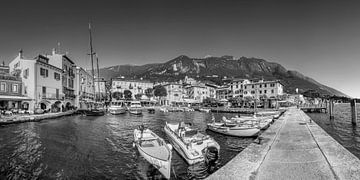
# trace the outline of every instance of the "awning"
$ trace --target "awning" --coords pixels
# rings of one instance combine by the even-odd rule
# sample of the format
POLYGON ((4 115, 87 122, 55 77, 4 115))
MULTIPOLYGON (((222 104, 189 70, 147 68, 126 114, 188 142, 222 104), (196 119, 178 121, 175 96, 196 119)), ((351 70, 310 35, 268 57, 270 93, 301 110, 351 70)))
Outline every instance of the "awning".
POLYGON ((25 101, 23 100, 27 101, 30 101, 31 99, 31 98, 23 96, 10 96, 0 95, 0 100, 8 100, 21 101, 25 101))

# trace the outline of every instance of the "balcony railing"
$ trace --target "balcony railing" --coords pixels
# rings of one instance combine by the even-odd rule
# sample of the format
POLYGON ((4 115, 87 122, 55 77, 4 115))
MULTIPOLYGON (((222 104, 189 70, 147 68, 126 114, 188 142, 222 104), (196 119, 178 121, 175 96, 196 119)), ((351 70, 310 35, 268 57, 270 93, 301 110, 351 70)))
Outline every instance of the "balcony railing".
POLYGON ((42 94, 41 95, 42 99, 55 100, 62 100, 64 96, 65 95, 53 93, 44 93, 42 94))

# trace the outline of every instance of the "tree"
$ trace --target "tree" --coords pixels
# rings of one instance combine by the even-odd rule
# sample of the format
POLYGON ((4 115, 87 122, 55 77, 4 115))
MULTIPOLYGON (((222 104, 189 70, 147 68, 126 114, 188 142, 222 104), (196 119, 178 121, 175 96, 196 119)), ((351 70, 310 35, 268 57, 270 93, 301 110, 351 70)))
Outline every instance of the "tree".
POLYGON ((165 87, 161 85, 158 85, 154 87, 154 96, 160 97, 164 97, 167 96, 167 92, 165 87))
POLYGON ((149 88, 145 90, 145 95, 149 98, 153 97, 154 96, 153 91, 155 91, 151 88, 149 88))
POLYGON ((136 94, 135 97, 136 100, 140 100, 142 96, 142 94, 136 94))
POLYGON ((132 99, 132 92, 129 90, 124 90, 124 98, 127 99, 132 99))
POLYGON ((120 92, 116 91, 118 92, 113 92, 112 94, 112 98, 116 99, 117 100, 121 100, 119 99, 123 98, 123 94, 124 93, 120 92))

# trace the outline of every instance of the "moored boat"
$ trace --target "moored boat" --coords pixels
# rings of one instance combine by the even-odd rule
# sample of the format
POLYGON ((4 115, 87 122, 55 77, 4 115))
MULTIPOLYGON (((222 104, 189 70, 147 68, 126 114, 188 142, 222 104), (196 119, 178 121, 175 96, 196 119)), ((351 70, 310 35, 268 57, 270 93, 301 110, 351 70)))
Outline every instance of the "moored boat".
POLYGON ((109 112, 114 115, 122 114, 126 113, 126 107, 124 103, 120 101, 113 101, 115 102, 111 102, 111 106, 109 108, 109 112))
POLYGON ((240 137, 252 137, 257 136, 260 131, 260 129, 253 125, 249 124, 241 124, 243 125, 237 124, 229 125, 225 123, 221 123, 213 122, 214 123, 209 123, 207 126, 208 129, 212 131, 226 135, 240 137))
POLYGON ((160 112, 169 112, 167 108, 168 107, 163 106, 159 108, 160 112))
POLYGON ((85 110, 83 111, 86 116, 101 116, 105 115, 105 110, 101 109, 92 109, 88 110, 85 110))
POLYGON ((199 110, 200 112, 204 112, 208 113, 211 112, 211 109, 207 108, 200 108, 199 110))
POLYGON ((130 108, 129 106, 128 110, 130 114, 138 115, 142 114, 142 111, 143 109, 141 105, 140 101, 132 101, 130 104, 130 108))
POLYGON ((137 148, 141 156, 143 157, 159 171, 165 178, 169 179, 170 177, 171 169, 172 147, 170 144, 166 144, 165 141, 149 129, 145 129, 143 128, 145 127, 141 126, 139 128, 134 130, 134 144, 137 148))
POLYGON ((201 162, 211 162, 215 161, 219 158, 220 152, 220 147, 218 143, 213 139, 209 136, 201 133, 195 128, 188 125, 183 122, 174 124, 168 123, 166 122, 164 129, 167 136, 169 140, 172 144, 175 149, 185 160, 190 165, 201 162))

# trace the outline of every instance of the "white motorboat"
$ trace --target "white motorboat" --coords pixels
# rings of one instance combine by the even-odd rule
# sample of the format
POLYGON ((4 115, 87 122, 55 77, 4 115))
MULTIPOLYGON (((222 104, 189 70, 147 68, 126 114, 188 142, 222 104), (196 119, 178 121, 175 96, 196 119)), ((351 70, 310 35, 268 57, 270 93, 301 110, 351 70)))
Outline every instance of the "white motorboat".
POLYGON ((181 123, 171 124, 166 122, 164 129, 167 135, 169 140, 178 153, 185 159, 187 163, 191 165, 200 162, 211 162, 215 161, 219 158, 220 152, 220 147, 218 143, 213 139, 209 136, 201 133, 196 129, 182 122, 181 123))
POLYGON ((166 144, 165 141, 149 129, 145 129, 143 128, 145 127, 141 126, 139 128, 134 130, 134 144, 137 148, 141 156, 143 157, 159 171, 166 179, 170 179, 171 167, 172 151, 172 147, 170 144, 166 144))
POLYGON ((121 114, 127 113, 126 112, 126 107, 124 103, 125 102, 119 101, 113 101, 115 102, 111 102, 111 106, 109 108, 109 112, 114 115, 121 114))
POLYGON ((200 112, 204 112, 208 113, 211 112, 211 109, 207 108, 200 108, 199 110, 200 112))
POLYGON ((256 126, 249 124, 236 124, 230 125, 225 123, 221 123, 213 122, 214 123, 209 123, 207 126, 208 129, 212 131, 226 135, 240 137, 252 137, 257 136, 260 131, 260 129, 256 126))
POLYGON ((195 110, 193 108, 185 107, 183 107, 184 111, 187 112, 193 112, 195 110))
POLYGON ((169 112, 167 108, 164 106, 163 106, 159 108, 160 112, 169 112))
POLYGON ((280 112, 278 111, 259 111, 261 112, 257 112, 256 115, 261 116, 275 116, 280 114, 280 112))
MULTIPOLYGON (((259 129, 263 130, 268 128, 273 121, 273 117, 271 116, 260 117, 254 116, 239 116, 241 117, 236 116, 236 117, 231 118, 231 121, 242 124, 257 124, 259 129)), ((224 120, 224 117, 223 118, 224 120)))
POLYGON ((138 115, 142 114, 142 111, 143 109, 141 105, 140 101, 133 101, 130 103, 130 107, 128 109, 131 115, 132 114, 138 115))

